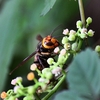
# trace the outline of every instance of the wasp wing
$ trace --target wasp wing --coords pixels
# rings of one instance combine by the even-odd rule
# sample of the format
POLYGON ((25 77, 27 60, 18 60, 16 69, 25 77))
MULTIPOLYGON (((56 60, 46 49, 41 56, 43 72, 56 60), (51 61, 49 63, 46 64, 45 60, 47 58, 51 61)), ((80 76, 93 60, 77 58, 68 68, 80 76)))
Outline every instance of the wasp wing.
POLYGON ((36 50, 35 52, 34 52, 23 60, 23 61, 10 72, 10 75, 18 68, 28 61, 30 58, 34 56, 37 52, 36 50))
POLYGON ((44 38, 40 35, 37 35, 36 39, 41 42, 43 39, 44 38))

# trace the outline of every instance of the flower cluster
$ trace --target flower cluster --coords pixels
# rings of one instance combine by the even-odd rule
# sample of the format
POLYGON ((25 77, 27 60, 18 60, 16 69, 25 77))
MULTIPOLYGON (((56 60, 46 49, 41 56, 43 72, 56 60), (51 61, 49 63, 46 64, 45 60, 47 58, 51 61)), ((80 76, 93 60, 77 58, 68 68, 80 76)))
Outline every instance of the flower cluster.
MULTIPOLYGON (((23 96, 23 100, 41 100, 40 95, 41 94, 45 92, 48 94, 43 98, 43 100, 47 100, 52 94, 52 92, 54 93, 61 84, 65 78, 66 72, 63 67, 66 63, 67 60, 72 53, 75 56, 77 52, 80 52, 83 40, 94 35, 94 31, 90 29, 91 30, 87 30, 87 28, 92 21, 92 20, 89 16, 86 21, 86 25, 84 28, 81 21, 77 21, 76 26, 78 28, 77 31, 73 30, 65 29, 63 31, 64 37, 62 39, 62 48, 57 47, 54 49, 54 53, 59 54, 55 62, 54 58, 49 58, 47 61, 49 65, 49 68, 45 68, 41 71, 40 71, 35 63, 33 63, 30 67, 31 72, 29 74, 28 72, 27 78, 29 81, 33 81, 33 85, 29 86, 26 87, 22 85, 23 79, 20 77, 18 77, 12 80, 11 83, 13 86, 14 84, 14 88, 9 90, 6 92, 2 92, 1 94, 1 98, 5 100, 17 100, 22 96, 23 96), (36 71, 39 77, 40 78, 36 78, 34 74, 34 71, 36 71)), ((95 50, 99 52, 100 52, 100 46, 97 46, 95 50)))

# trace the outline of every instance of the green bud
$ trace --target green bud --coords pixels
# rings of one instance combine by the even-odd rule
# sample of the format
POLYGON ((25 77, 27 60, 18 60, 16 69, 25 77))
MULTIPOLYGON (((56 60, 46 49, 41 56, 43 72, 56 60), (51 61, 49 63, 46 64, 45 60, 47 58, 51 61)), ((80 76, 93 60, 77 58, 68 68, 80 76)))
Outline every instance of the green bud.
POLYGON ((90 29, 87 34, 90 38, 91 37, 94 35, 94 31, 90 29))
POLYGON ((53 76, 52 72, 47 72, 45 75, 46 79, 50 79, 49 80, 53 78, 53 76))
POLYGON ((34 94, 36 92, 36 88, 33 86, 28 86, 27 90, 29 94, 34 94))
POLYGON ((89 16, 86 20, 87 24, 93 23, 92 22, 92 18, 90 17, 89 16))
POLYGON ((68 37, 69 41, 74 41, 75 39, 75 35, 73 35, 75 34, 71 35, 68 37))
POLYGON ((68 42, 68 37, 66 35, 64 38, 63 36, 62 43, 63 44, 64 44, 68 42))
POLYGON ((77 51, 78 44, 76 42, 72 44, 72 49, 73 51, 77 51))
POLYGON ((95 51, 99 53, 100 53, 100 45, 98 45, 95 47, 95 51))
POLYGON ((82 20, 81 22, 80 20, 76 22, 76 27, 78 28, 82 28, 82 20))
POLYGON ((58 62, 60 65, 64 64, 65 62, 65 57, 63 55, 59 55, 58 62))
POLYGON ((50 72, 50 68, 44 68, 42 71, 43 74, 48 74, 46 73, 50 72))
POLYGON ((47 62, 49 65, 53 64, 54 60, 53 58, 49 58, 47 61, 47 62))

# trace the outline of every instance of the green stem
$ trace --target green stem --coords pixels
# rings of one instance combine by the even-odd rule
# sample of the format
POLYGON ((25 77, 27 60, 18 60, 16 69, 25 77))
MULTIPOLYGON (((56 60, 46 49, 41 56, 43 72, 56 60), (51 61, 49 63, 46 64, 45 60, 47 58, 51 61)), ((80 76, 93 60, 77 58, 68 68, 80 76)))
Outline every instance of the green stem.
POLYGON ((85 16, 84 11, 83 4, 82 0, 78 0, 80 13, 82 24, 83 22, 83 27, 85 27, 85 16))
POLYGON ((79 39, 78 47, 77 51, 79 52, 83 42, 82 39, 79 39))
POLYGON ((55 93, 64 80, 66 76, 66 73, 64 73, 63 77, 62 75, 61 81, 60 79, 56 86, 52 89, 52 91, 47 94, 42 100, 48 100, 49 97, 55 93))

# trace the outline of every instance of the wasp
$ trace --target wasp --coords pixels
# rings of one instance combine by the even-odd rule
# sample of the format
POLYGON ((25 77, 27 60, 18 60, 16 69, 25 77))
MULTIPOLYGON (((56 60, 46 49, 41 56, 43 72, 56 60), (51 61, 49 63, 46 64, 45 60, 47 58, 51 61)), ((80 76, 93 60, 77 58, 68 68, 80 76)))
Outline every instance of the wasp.
POLYGON ((53 32, 57 29, 56 27, 51 34, 43 38, 41 37, 43 36, 39 35, 38 34, 37 39, 39 42, 37 45, 36 51, 34 52, 23 60, 17 67, 14 67, 16 68, 12 70, 10 74, 12 74, 17 68, 21 66, 26 62, 32 57, 34 56, 34 62, 32 63, 35 63, 38 69, 41 70, 50 66, 48 65, 47 60, 47 59, 51 57, 53 58, 58 54, 54 53, 54 49, 60 45, 59 41, 55 38, 52 36, 52 33, 55 33, 53 32))

